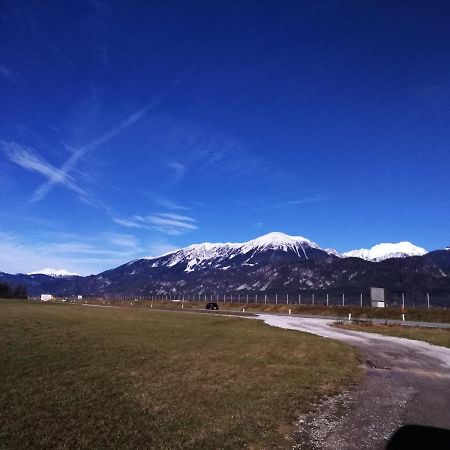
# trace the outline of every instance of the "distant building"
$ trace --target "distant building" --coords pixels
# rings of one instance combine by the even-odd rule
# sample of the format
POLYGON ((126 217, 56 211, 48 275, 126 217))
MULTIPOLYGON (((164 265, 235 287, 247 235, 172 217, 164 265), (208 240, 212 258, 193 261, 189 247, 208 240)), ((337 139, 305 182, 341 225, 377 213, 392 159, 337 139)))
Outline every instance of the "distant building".
POLYGON ((49 301, 53 299, 54 298, 53 295, 49 294, 41 294, 40 299, 42 301, 49 301))

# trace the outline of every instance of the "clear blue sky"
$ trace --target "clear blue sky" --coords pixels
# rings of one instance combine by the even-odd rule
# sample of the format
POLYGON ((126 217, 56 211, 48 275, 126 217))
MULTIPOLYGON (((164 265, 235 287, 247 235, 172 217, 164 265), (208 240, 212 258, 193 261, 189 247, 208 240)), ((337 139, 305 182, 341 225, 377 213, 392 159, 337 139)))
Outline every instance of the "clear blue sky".
POLYGON ((0 270, 10 272, 37 270, 46 266, 63 268, 85 274, 107 269, 137 257, 154 255, 199 241, 244 241, 273 230, 305 236, 322 246, 344 251, 385 242, 411 241, 430 250, 450 245, 450 3, 443 1, 362 2, 358 1, 132 1, 81 0, 60 2, 19 0, 0 3, 0 270))

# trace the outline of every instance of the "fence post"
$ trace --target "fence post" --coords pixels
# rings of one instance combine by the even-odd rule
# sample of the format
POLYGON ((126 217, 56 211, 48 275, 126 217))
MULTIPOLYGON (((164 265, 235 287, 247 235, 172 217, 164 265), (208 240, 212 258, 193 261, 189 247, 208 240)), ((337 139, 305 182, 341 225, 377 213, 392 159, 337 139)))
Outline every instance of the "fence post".
POLYGON ((264 303, 267 304, 267 296, 265 293, 264 299, 264 303))
POLYGON ((278 296, 276 293, 276 304, 278 304, 278 296))
POLYGON ((405 295, 406 294, 402 293, 402 311, 404 310, 405 304, 405 295))
POLYGON ((255 300, 257 304, 258 302, 258 296, 259 295, 255 294, 255 300))
POLYGON ((363 295, 361 292, 360 297, 360 305, 362 308, 363 304, 363 295))
POLYGON ((247 305, 248 304, 249 300, 248 294, 247 293, 246 300, 247 305))
POLYGON ((301 305, 301 294, 299 294, 299 305, 301 305))
POLYGON ((327 292, 326 297, 326 305, 329 306, 329 295, 327 292))
POLYGON ((428 292, 427 294, 427 307, 429 310, 430 306, 430 296, 428 292))
POLYGON ((290 303, 289 302, 289 296, 290 295, 286 294, 286 304, 290 303))
POLYGON ((313 293, 312 295, 312 305, 316 304, 315 303, 315 298, 313 293))
POLYGON ((345 306, 345 295, 343 292, 342 297, 342 305, 345 306))

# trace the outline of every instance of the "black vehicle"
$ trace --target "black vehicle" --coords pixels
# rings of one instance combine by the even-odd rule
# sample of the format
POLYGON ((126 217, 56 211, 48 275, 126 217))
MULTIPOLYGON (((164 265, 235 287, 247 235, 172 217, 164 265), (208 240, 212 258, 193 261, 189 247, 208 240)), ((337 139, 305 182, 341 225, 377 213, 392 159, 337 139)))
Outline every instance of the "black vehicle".
POLYGON ((210 310, 217 310, 219 309, 218 304, 214 302, 211 302, 206 304, 205 309, 210 310))

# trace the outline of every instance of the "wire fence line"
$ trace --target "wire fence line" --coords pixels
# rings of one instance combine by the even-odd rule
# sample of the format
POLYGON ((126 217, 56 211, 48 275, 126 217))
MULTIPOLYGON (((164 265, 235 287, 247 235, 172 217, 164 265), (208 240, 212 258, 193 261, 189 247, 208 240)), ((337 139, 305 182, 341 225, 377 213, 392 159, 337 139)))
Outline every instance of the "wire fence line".
MULTIPOLYGON (((216 292, 206 293, 167 293, 157 292, 144 295, 104 295, 102 297, 110 300, 151 301, 205 302, 250 304, 277 304, 300 305, 343 306, 359 306, 364 307, 371 306, 370 296, 366 293, 352 294, 343 293, 339 294, 330 294, 321 292, 292 294, 276 294, 278 293, 267 294, 262 292, 245 294, 237 293, 220 293, 216 292)), ((450 307, 450 294, 446 295, 435 295, 428 293, 416 293, 412 294, 404 293, 388 293, 386 297, 386 306, 393 307, 433 308, 435 307, 446 308, 450 307)))

